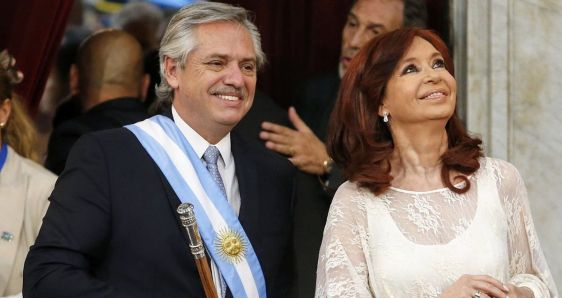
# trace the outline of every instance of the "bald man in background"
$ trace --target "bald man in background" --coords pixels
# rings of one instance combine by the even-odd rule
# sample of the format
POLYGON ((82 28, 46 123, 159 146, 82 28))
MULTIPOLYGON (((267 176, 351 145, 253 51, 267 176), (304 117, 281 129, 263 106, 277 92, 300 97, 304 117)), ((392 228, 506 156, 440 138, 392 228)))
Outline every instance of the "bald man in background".
POLYGON ((144 71, 143 62, 143 52, 140 44, 136 39, 124 31, 112 29, 97 32, 84 41, 79 49, 76 62, 71 69, 70 80, 71 88, 78 92, 83 111, 81 115, 67 121, 56 127, 50 137, 45 166, 54 173, 59 174, 63 171, 68 153, 80 136, 90 132, 120 127, 146 119, 148 114, 142 102, 146 95, 149 79, 144 71))

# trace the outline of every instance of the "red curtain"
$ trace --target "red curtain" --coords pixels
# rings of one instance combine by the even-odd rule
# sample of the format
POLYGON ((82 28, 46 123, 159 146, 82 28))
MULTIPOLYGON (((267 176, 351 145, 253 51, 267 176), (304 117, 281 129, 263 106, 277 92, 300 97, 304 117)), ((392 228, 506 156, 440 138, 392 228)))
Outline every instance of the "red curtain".
POLYGON ((67 19, 73 5, 74 0, 1 0, 0 5, 0 49, 8 48, 17 61, 18 68, 24 73, 24 81, 18 87, 17 91, 30 108, 30 112, 34 114, 40 101, 51 66, 65 29, 67 19))

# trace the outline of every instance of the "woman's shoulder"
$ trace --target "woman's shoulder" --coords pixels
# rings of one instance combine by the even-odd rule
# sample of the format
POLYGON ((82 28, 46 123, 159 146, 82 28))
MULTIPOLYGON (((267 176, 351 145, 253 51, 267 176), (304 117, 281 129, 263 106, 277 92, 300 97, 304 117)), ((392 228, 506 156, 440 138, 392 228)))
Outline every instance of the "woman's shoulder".
POLYGON ((54 185, 57 178, 57 176, 39 164, 34 161, 19 155, 14 150, 10 148, 8 153, 14 161, 21 175, 30 176, 28 177, 33 178, 34 183, 38 183, 43 180, 45 183, 54 185))
POLYGON ((360 186, 355 182, 350 181, 346 181, 338 188, 334 196, 333 202, 336 202, 344 204, 354 205, 363 204, 367 201, 376 198, 376 197, 371 191, 366 188, 360 186))
POLYGON ((489 157, 482 157, 480 163, 481 161, 481 169, 486 169, 490 174, 495 181, 502 184, 505 182, 518 182, 521 180, 521 176, 517 168, 511 163, 507 161, 501 159, 489 157))
POLYGON ((361 187, 355 182, 346 181, 338 188, 330 206, 326 228, 329 229, 330 227, 335 228, 337 223, 344 222, 362 225, 366 225, 367 211, 369 202, 375 198, 375 197, 368 189, 361 187))
POLYGON ((338 194, 343 194, 350 195, 348 194, 358 195, 365 192, 365 191, 369 191, 361 187, 355 182, 354 182, 347 180, 339 186, 336 192, 336 196, 338 194))

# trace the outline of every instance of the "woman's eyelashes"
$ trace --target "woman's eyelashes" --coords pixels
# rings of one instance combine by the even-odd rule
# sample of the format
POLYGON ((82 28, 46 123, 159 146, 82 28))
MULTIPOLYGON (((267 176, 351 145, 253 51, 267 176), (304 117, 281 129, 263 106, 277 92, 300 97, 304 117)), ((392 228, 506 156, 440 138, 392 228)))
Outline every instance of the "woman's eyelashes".
POLYGON ((418 67, 414 64, 407 64, 403 69, 401 73, 403 75, 407 74, 412 73, 418 72, 418 67))
MULTIPOLYGON (((420 69, 421 68, 414 63, 412 63, 405 66, 404 66, 402 71, 401 74, 404 75, 406 74, 419 72, 420 69)), ((433 60, 431 64, 431 68, 436 69, 441 68, 445 68, 445 63, 443 59, 442 58, 438 58, 434 60, 433 60)))
POLYGON ((439 59, 435 59, 432 66, 434 69, 437 68, 445 68, 445 63, 443 59, 441 58, 437 58, 439 59))

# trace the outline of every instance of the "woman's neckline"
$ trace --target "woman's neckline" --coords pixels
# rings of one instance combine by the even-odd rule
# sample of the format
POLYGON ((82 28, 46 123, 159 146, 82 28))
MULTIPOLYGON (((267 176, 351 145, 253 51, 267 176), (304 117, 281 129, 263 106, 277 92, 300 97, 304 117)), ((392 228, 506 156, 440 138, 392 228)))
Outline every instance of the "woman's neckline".
MULTIPOLYGON (((441 192, 446 191, 451 191, 449 188, 445 187, 441 187, 436 189, 424 191, 419 191, 403 189, 398 187, 390 186, 389 189, 398 192, 410 194, 428 194, 441 192)), ((462 185, 466 182, 462 181, 455 184, 453 185, 458 188, 462 186, 462 185)), ((474 174, 467 176, 468 180, 472 180, 472 178, 474 174)))

